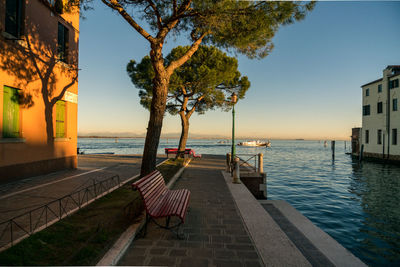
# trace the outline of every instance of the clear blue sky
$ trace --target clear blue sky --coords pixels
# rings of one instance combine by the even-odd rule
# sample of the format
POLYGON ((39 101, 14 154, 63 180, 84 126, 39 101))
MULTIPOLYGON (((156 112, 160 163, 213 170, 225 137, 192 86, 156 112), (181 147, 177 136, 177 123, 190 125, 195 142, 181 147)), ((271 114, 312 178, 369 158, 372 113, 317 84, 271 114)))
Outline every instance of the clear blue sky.
MULTIPOLYGON (((244 100, 239 101, 236 107, 237 115, 237 135, 242 137, 271 138, 343 139, 350 136, 352 127, 361 126, 361 85, 381 77, 383 69, 388 65, 400 64, 400 2, 318 2, 314 10, 303 21, 280 28, 273 40, 275 47, 269 56, 261 60, 250 60, 243 56, 238 56, 240 73, 248 76, 252 85, 244 100)), ((132 84, 126 73, 126 65, 131 58, 137 61, 149 53, 150 45, 119 16, 100 3, 96 3, 94 11, 85 12, 86 20, 81 20, 80 31, 80 65, 78 117, 78 130, 80 134, 95 132, 122 132, 145 133, 150 113, 139 104, 138 91, 132 84)), ((220 111, 212 111, 202 115, 194 115, 191 119, 190 132, 197 134, 230 136, 231 130, 231 114, 220 111)), ((167 115, 164 120, 163 133, 180 133, 180 117, 167 115)), ((175 40, 169 39, 164 51, 164 56, 175 46, 189 44, 182 37, 175 40)))

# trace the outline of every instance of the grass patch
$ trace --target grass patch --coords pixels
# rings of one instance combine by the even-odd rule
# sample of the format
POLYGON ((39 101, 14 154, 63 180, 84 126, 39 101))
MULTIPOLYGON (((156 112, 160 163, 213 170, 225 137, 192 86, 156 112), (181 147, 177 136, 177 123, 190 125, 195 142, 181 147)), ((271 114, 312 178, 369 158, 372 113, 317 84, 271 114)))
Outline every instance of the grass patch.
MULTIPOLYGON (((131 189, 130 182, 128 184, 101 198, 84 208, 70 216, 56 223, 42 231, 34 234, 12 247, 0 253, 0 266, 11 265, 76 265, 95 265, 102 257, 125 230, 130 225, 137 220, 144 207, 142 201, 138 192, 131 189)), ((183 165, 184 161, 182 159, 178 160, 170 159, 160 166, 158 168, 163 175, 167 183, 183 165)))
POLYGON ((164 178, 166 184, 168 184, 168 183, 172 177, 176 174, 179 169, 182 168, 185 162, 185 159, 180 158, 178 159, 169 159, 157 168, 162 174, 164 178))

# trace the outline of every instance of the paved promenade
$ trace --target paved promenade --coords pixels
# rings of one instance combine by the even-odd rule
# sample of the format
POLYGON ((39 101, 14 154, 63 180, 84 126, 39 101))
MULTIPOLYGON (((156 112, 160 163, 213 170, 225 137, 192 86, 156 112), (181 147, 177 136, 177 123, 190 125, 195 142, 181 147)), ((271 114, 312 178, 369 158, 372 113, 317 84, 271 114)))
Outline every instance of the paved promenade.
POLYGON ((117 265, 186 266, 302 266, 366 266, 362 262, 328 235, 309 221, 289 204, 282 200, 272 200, 257 201, 243 184, 233 184, 230 175, 224 171, 225 167, 225 156, 203 155, 203 159, 196 159, 192 161, 175 184, 174 188, 188 188, 191 192, 189 209, 183 229, 186 238, 179 240, 172 232, 160 228, 153 222, 149 223, 146 237, 139 235, 130 245, 117 265))
POLYGON ((148 226, 147 235, 133 241, 118 265, 156 265, 179 266, 227 266, 231 267, 240 266, 264 266, 237 209, 230 192, 221 173, 224 168, 225 158, 218 156, 203 156, 203 158, 192 161, 175 185, 175 188, 187 188, 191 191, 190 210, 187 215, 183 230, 186 236, 184 240, 179 240, 169 231, 158 228, 152 221, 148 226))

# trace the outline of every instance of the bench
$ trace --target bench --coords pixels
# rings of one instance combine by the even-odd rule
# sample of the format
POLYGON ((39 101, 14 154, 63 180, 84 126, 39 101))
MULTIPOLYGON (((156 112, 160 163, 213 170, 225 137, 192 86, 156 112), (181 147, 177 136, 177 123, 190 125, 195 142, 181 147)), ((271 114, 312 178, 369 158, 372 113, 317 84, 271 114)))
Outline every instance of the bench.
POLYGON ((186 189, 171 190, 167 188, 161 173, 157 169, 132 184, 134 190, 138 190, 144 202, 146 214, 146 218, 144 232, 144 236, 146 233, 148 220, 152 219, 160 228, 169 229, 178 228, 177 234, 178 238, 180 237, 179 232, 179 226, 184 223, 185 217, 187 211, 190 195, 190 191, 186 189), (172 226, 169 225, 171 216, 177 216, 180 220, 178 223, 172 226), (166 218, 165 226, 158 223, 155 219, 159 218, 166 218))
MULTIPOLYGON (((195 158, 201 158, 201 155, 196 155, 194 150, 189 148, 190 149, 185 149, 184 155, 189 155, 195 158)), ((175 154, 175 156, 178 152, 178 149, 176 148, 165 148, 165 153, 167 156, 168 159, 169 155, 170 154, 175 154)))

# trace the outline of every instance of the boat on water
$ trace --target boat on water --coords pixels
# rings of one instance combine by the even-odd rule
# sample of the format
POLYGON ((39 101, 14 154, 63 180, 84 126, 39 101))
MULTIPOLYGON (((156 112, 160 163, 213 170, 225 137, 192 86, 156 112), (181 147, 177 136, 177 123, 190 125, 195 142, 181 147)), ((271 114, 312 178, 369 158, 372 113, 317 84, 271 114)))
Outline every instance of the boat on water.
POLYGON ((271 145, 270 141, 264 142, 258 140, 256 141, 249 141, 241 142, 236 145, 240 146, 257 147, 271 147, 271 145))

